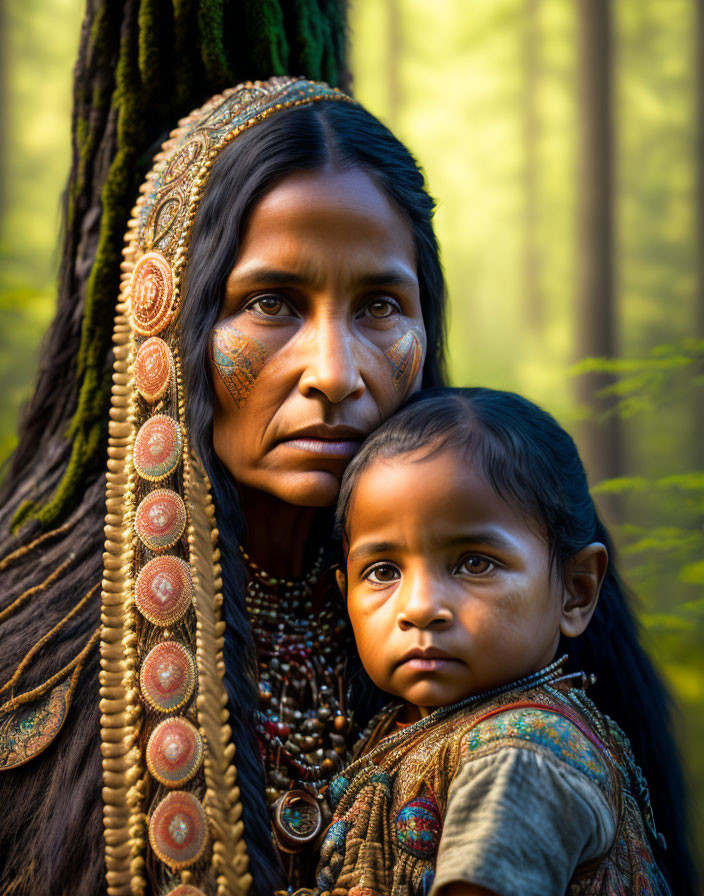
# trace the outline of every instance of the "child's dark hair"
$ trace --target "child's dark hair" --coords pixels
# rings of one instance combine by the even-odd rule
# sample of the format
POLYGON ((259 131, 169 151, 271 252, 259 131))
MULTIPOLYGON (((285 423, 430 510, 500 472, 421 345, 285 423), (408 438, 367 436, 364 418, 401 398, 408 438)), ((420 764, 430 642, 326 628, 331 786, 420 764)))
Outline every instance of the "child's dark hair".
POLYGON ((584 634, 574 639, 561 638, 559 652, 568 654, 570 670, 597 674, 597 682, 590 691, 597 705, 623 728, 649 784, 656 822, 669 847, 658 853, 659 862, 668 872, 673 893, 684 896, 697 892, 696 873, 687 844, 686 793, 679 754, 672 732, 672 708, 670 698, 649 657, 642 648, 628 594, 616 570, 612 541, 597 513, 575 443, 551 416, 518 394, 482 388, 436 388, 418 393, 398 412, 369 437, 351 463, 344 476, 337 508, 337 527, 345 541, 345 524, 360 476, 377 458, 392 458, 426 449, 451 448, 470 458, 491 485, 508 503, 517 505, 546 532, 552 562, 560 570, 565 560, 592 542, 602 542, 609 552, 609 562, 596 611, 584 634))

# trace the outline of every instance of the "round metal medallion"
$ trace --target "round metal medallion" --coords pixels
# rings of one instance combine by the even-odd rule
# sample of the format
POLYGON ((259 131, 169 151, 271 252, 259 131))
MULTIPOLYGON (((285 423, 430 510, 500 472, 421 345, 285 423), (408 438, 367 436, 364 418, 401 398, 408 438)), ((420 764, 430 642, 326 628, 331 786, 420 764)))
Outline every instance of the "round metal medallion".
POLYGON ((147 744, 146 755, 147 765, 152 776, 167 787, 179 787, 193 778, 201 764, 203 756, 203 743, 198 730, 186 718, 177 717, 163 720, 153 731, 147 744))
POLYGON ((144 566, 139 575, 135 587, 135 602, 139 610, 146 619, 155 625, 166 627, 181 619, 191 605, 193 597, 192 581, 188 564, 182 559, 172 556, 154 558, 144 566))
POLYGON ((322 824, 322 816, 319 804, 315 797, 303 790, 291 790, 286 793, 275 802, 273 808, 273 825, 276 837, 283 851, 293 853, 300 851, 315 840, 320 832, 322 824))
POLYGON ((174 791, 166 796, 156 807, 149 821, 149 838, 153 849, 158 858, 173 869, 177 870, 193 864, 202 856, 208 841, 208 823, 204 809, 196 797, 190 793, 182 791, 174 791))
POLYGON ((140 671, 140 683, 143 699, 155 710, 166 713, 178 710, 189 701, 194 691, 196 680, 196 668, 194 659, 190 651, 180 643, 173 641, 164 641, 156 645, 149 653, 143 662, 140 671))
POLYGON ((140 503, 135 513, 135 530, 142 541, 149 550, 156 552, 162 551, 172 547, 182 536, 186 522, 186 512, 184 502, 177 493, 169 489, 158 489, 148 494, 140 503))
POLYGON ((153 337, 146 340, 140 347, 137 352, 134 364, 135 383, 140 394, 147 402, 153 403, 159 400, 165 393, 173 377, 174 369, 174 362, 172 353, 166 343, 158 337, 153 337))
POLYGON ((158 481, 169 475, 176 469, 181 456, 182 440, 180 428, 174 419, 166 415, 157 414, 144 423, 137 434, 134 449, 134 463, 139 476, 148 481, 158 481))
POLYGON ((173 315, 173 277, 170 264, 164 256, 157 252, 148 252, 139 259, 132 274, 130 289, 132 326, 140 334, 146 336, 156 335, 168 325, 173 315))

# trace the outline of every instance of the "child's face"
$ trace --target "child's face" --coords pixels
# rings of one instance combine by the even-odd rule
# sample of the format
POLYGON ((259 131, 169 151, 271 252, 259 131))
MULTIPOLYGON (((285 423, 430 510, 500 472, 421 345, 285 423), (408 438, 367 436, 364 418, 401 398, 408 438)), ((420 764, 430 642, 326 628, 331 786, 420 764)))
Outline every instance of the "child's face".
POLYGON ((424 710, 448 704, 538 670, 555 657, 562 621, 564 590, 557 574, 550 568, 548 543, 536 526, 497 494, 471 463, 446 447, 426 458, 411 455, 376 461, 360 476, 348 515, 347 597, 349 613, 362 663, 377 686, 424 710))

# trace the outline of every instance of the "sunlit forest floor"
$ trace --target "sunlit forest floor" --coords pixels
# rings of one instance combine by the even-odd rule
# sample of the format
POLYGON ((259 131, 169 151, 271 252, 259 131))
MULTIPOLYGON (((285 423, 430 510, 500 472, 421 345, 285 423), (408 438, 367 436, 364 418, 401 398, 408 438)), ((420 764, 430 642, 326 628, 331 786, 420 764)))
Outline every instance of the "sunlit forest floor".
MULTIPOLYGON (((451 301, 449 339, 451 379, 455 385, 480 384, 517 390, 544 405, 577 435, 585 410, 575 399, 577 344, 576 284, 578 267, 576 143, 580 112, 577 95, 575 6, 558 0, 473 0, 470 16, 466 0, 352 0, 350 21, 356 96, 396 131, 421 161, 438 204, 437 225, 451 301)), ((694 3, 690 0, 615 0, 614 5, 614 77, 615 273, 622 408, 623 469, 616 483, 595 484, 597 495, 619 494, 619 518, 615 533, 626 578, 634 589, 647 643, 669 679, 681 711, 682 738, 696 795, 704 801, 704 603, 704 453, 696 437, 695 417, 702 400, 701 348, 685 341, 694 335, 696 292, 694 184, 696 180, 694 3)), ((2 9, 6 85, 2 124, 0 218, 0 461, 12 451, 18 408, 29 393, 43 333, 53 311, 60 191, 68 168, 71 70, 82 11, 79 0, 7 0, 2 9)), ((704 855, 704 822, 699 808, 700 855, 704 855)))

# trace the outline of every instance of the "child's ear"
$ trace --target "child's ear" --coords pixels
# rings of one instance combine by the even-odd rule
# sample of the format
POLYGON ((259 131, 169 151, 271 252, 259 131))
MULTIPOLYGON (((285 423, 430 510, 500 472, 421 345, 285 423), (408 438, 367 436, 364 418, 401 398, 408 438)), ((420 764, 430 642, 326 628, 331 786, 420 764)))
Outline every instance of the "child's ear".
POLYGON ((567 560, 564 572, 564 586, 562 602, 562 614, 560 632, 567 637, 576 637, 582 634, 590 621, 596 607, 600 589, 606 572, 608 561, 608 554, 604 545, 597 541, 588 545, 567 560))
POLYGON ((345 573, 339 568, 335 572, 336 581, 341 594, 344 599, 346 599, 347 589, 347 582, 345 573))

